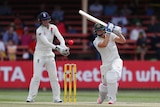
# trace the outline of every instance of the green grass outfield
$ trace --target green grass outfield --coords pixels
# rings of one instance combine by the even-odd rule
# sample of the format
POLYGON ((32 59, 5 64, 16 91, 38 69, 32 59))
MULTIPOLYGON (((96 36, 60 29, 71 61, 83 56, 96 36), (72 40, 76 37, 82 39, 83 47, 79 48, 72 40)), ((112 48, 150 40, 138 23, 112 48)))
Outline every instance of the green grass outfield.
MULTIPOLYGON (((40 90, 39 91, 37 98, 36 96, 36 101, 33 103, 27 103, 25 102, 28 92, 28 90, 22 90, 4 89, 0 89, 0 107, 85 107, 108 107, 160 107, 160 91, 158 90, 119 90, 117 97, 117 103, 113 105, 109 105, 107 104, 107 100, 102 104, 96 104, 97 97, 98 95, 98 91, 96 90, 77 90, 77 102, 75 103, 62 103, 58 104, 52 103, 52 94, 51 90, 44 91, 40 90)), ((61 97, 63 100, 63 92, 62 90, 61 97)))

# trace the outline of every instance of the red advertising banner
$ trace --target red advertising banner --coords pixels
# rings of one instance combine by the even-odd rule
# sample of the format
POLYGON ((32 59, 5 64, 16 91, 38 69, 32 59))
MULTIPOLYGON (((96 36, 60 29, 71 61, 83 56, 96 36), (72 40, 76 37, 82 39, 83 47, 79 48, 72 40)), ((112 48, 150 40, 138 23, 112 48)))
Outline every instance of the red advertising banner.
POLYGON ((136 88, 136 89, 138 88, 143 89, 141 88, 153 89, 160 88, 160 61, 124 61, 124 65, 123 69, 122 78, 120 82, 120 87, 123 88, 136 88))
MULTIPOLYGON (((122 77, 119 83, 119 88, 136 89, 140 89, 144 88, 149 89, 159 89, 160 87, 160 61, 133 61, 124 61, 124 65, 122 75, 122 77)), ((32 62, 30 61, 12 61, 10 62, 8 61, 4 62, 0 62, 0 88, 28 88, 31 78, 32 78, 33 70, 32 62)), ((77 65, 77 88, 80 88, 84 89, 89 88, 91 89, 98 88, 98 86, 101 81, 99 67, 102 63, 99 61, 57 61, 57 69, 59 81, 62 88, 63 88, 63 78, 64 80, 63 74, 64 64, 68 63, 72 63, 77 65)), ((47 72, 44 67, 44 69, 41 75, 41 79, 40 88, 50 88, 50 84, 47 72)))

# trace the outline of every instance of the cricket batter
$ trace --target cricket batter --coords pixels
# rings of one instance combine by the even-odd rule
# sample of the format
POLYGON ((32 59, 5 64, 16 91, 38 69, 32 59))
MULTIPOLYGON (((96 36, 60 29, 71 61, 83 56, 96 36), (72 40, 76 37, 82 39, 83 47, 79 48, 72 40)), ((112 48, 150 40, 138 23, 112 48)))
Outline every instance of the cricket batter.
POLYGON ((108 26, 106 27, 102 25, 97 23, 94 27, 94 31, 96 35, 97 36, 93 42, 94 45, 100 54, 101 56, 102 61, 102 65, 100 66, 101 76, 101 82, 99 85, 99 98, 97 99, 97 103, 100 104, 104 101, 107 96, 108 98, 108 104, 112 104, 116 102, 116 96, 118 88, 118 81, 121 77, 121 75, 123 63, 122 59, 120 58, 116 44, 116 42, 119 43, 125 43, 126 41, 125 37, 122 35, 121 31, 121 27, 117 26, 115 26, 111 23, 108 23, 108 26))
POLYGON ((67 56, 70 54, 69 49, 70 48, 66 47, 64 39, 55 25, 51 24, 50 23, 51 19, 50 15, 46 12, 41 12, 38 17, 39 20, 41 24, 36 30, 36 37, 37 41, 34 54, 33 65, 33 69, 34 71, 33 76, 31 80, 29 88, 29 93, 26 102, 33 102, 35 98, 37 95, 40 82, 40 78, 42 73, 43 67, 46 67, 46 69, 48 72, 49 77, 53 95, 53 102, 57 103, 61 103, 62 101, 60 98, 60 86, 58 82, 56 65, 55 60, 55 55, 52 51, 52 50, 56 50, 60 52, 62 55, 67 56), (60 42, 60 45, 56 45, 52 44, 54 37, 55 35, 60 42))

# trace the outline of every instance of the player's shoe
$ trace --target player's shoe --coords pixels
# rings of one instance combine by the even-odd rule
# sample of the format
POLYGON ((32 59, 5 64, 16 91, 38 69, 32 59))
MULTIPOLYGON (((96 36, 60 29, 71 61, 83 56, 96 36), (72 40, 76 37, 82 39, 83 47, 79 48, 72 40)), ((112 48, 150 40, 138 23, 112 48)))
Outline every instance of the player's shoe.
POLYGON ((64 102, 60 99, 52 101, 55 103, 60 103, 64 102))
POLYGON ((109 101, 108 104, 114 104, 116 102, 112 101, 109 101))
POLYGON ((109 99, 108 104, 112 104, 116 103, 116 99, 115 101, 111 96, 110 98, 109 96, 108 101, 109 99))
POLYGON ((35 101, 32 99, 27 98, 26 102, 30 103, 35 101))
POLYGON ((97 104, 102 104, 103 102, 104 101, 100 99, 102 98, 98 98, 97 100, 97 104))

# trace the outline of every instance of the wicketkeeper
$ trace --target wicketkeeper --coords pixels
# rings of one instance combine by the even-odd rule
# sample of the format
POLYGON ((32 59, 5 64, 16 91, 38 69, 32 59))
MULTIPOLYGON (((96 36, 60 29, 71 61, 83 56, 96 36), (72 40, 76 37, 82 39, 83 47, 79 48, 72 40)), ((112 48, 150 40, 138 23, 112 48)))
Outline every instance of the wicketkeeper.
POLYGON ((101 82, 99 85, 99 98, 97 99, 97 103, 100 104, 104 101, 107 96, 108 100, 108 104, 112 104, 116 102, 116 97, 118 86, 118 81, 121 77, 123 62, 119 55, 118 50, 116 45, 116 41, 118 43, 125 43, 126 41, 125 37, 122 35, 121 31, 121 27, 113 25, 112 23, 108 23, 106 27, 102 25, 97 23, 94 27, 94 31, 96 35, 97 36, 93 42, 94 45, 100 54, 101 55, 102 65, 100 66, 101 76, 101 82))
POLYGON ((36 30, 36 40, 37 40, 34 54, 33 67, 33 76, 31 80, 29 88, 29 93, 26 102, 33 102, 35 98, 37 95, 40 82, 40 78, 42 74, 43 67, 46 67, 46 69, 48 72, 49 77, 53 95, 53 102, 57 103, 61 103, 62 101, 60 98, 60 87, 57 76, 57 71, 55 59, 55 55, 52 50, 56 50, 60 52, 62 55, 67 56, 70 54, 69 49, 70 48, 66 47, 64 39, 57 28, 54 24, 50 24, 51 19, 50 15, 46 12, 41 12, 38 17, 39 20, 41 24, 36 30), (60 45, 56 45, 52 44, 54 38, 55 35, 60 42, 60 45))

